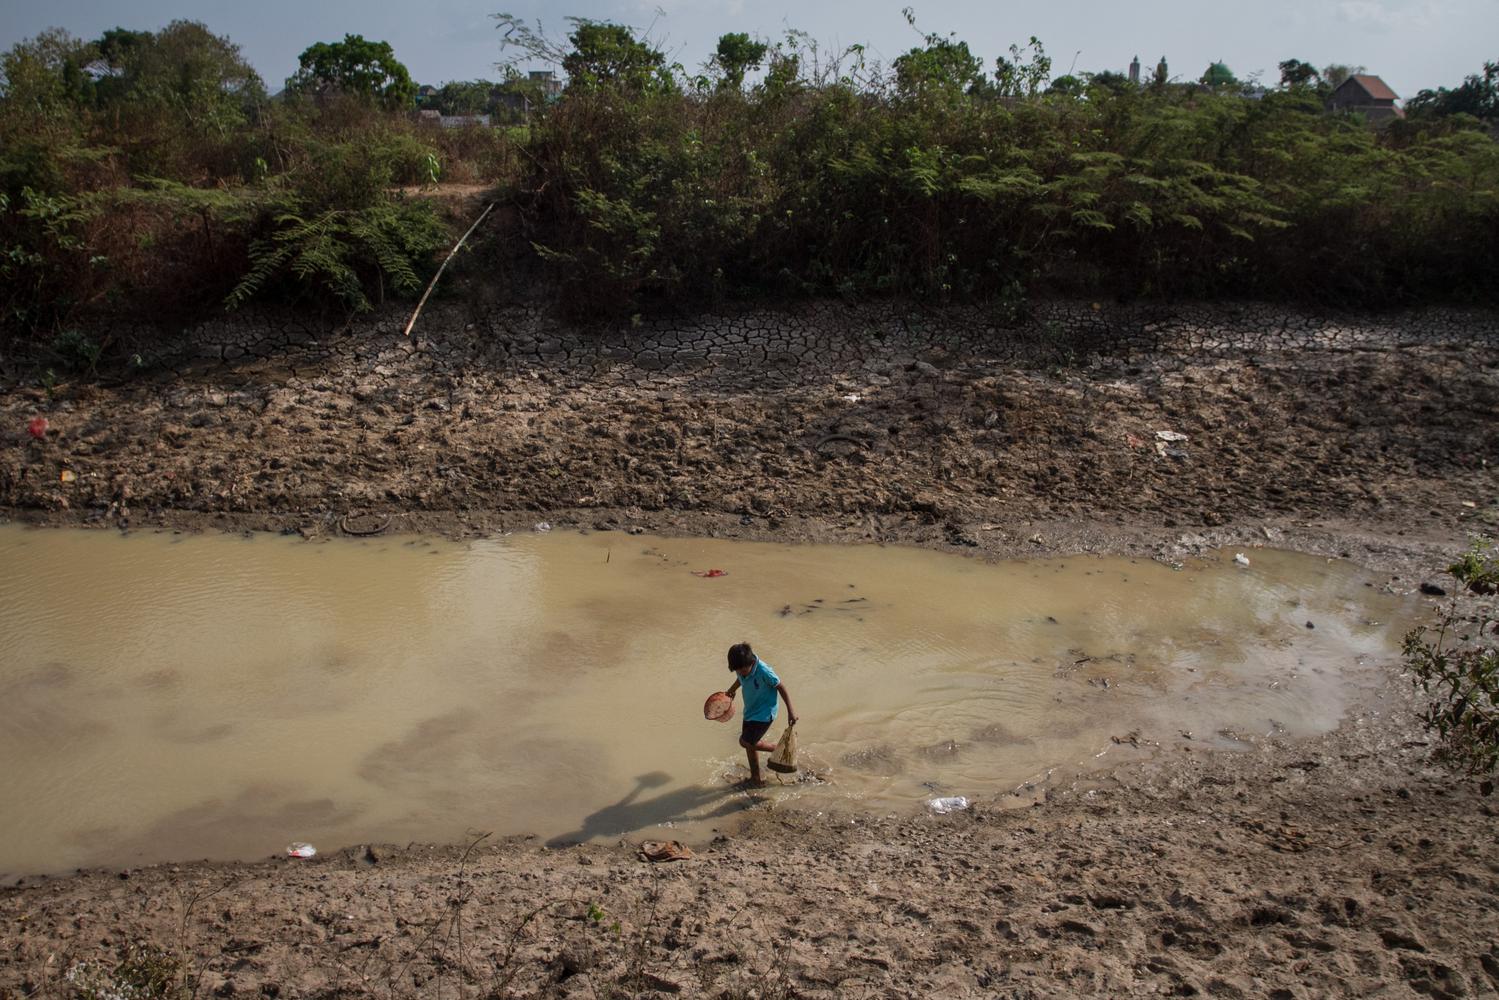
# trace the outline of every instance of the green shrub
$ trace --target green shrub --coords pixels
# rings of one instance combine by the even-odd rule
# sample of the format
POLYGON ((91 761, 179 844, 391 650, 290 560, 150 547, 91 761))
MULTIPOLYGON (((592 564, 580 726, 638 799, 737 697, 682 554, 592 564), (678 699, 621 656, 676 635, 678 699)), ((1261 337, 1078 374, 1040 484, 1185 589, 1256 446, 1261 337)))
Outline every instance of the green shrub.
MULTIPOLYGON (((1435 628, 1417 627, 1405 636, 1403 651, 1407 668, 1412 672, 1414 683, 1432 698, 1421 718, 1442 740, 1442 753, 1467 772, 1481 776, 1499 770, 1499 644, 1499 624, 1486 609, 1475 618, 1459 619, 1455 606, 1447 610, 1435 628)), ((1471 591, 1492 594, 1499 579, 1499 562, 1492 539, 1475 538, 1468 549, 1448 570, 1471 591)))
POLYGON ((252 268, 226 298, 226 305, 233 310, 269 288, 281 288, 290 295, 339 304, 350 311, 366 311, 390 293, 409 296, 420 289, 427 261, 446 242, 447 230, 428 203, 404 199, 387 199, 358 209, 327 209, 313 216, 287 212, 276 216, 271 234, 255 243, 251 251, 252 268))
POLYGON ((1416 628, 1406 635, 1403 649, 1406 666, 1412 671, 1414 683, 1432 699, 1420 718, 1442 741, 1441 753, 1458 767, 1473 775, 1492 774, 1499 766, 1499 648, 1494 644, 1499 624, 1486 614, 1467 624, 1472 630, 1458 633, 1463 624, 1450 611, 1436 628, 1416 628))
POLYGON ((1472 592, 1482 594, 1492 594, 1499 590, 1499 549, 1493 540, 1480 537, 1472 540, 1469 549, 1449 568, 1449 572, 1472 592))

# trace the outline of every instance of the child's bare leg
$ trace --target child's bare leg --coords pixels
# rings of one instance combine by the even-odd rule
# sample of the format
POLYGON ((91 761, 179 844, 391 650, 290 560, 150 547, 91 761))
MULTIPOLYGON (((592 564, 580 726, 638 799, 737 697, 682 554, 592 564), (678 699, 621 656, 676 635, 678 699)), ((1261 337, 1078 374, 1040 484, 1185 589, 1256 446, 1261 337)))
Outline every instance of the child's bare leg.
POLYGON ((773 747, 766 747, 763 743, 751 745, 741 741, 741 745, 745 747, 751 773, 751 783, 756 786, 762 786, 766 783, 761 773, 757 751, 773 750, 773 747))

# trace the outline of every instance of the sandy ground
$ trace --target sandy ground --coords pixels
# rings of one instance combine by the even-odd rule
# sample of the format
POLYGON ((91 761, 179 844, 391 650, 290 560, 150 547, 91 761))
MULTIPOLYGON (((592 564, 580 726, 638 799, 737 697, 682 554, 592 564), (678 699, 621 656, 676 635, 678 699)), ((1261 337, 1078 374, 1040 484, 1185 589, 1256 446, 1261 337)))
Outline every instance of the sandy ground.
MULTIPOLYGON (((1499 800, 1436 765, 1407 681, 1392 664, 1387 690, 1316 742, 1263 741, 1245 753, 1149 755, 1106 774, 1000 796, 950 816, 806 815, 778 808, 775 788, 759 793, 747 819, 676 862, 644 861, 638 843, 549 849, 532 840, 445 847, 357 845, 307 861, 188 863, 34 878, 0 892, 0 997, 119 995, 119 983, 157 977, 198 996, 880 996, 1486 996, 1499 994, 1499 800)), ((1499 359, 1492 348, 1445 348, 1280 355, 1244 360, 1159 358, 1054 369, 894 360, 872 381, 861 371, 765 393, 753 381, 587 375, 540 365, 454 365, 423 355, 379 373, 358 353, 309 364, 258 362, 47 392, 17 384, 0 393, 0 503, 9 517, 38 524, 298 531, 311 538, 390 527, 468 536, 533 527, 913 544, 992 558, 1091 551, 1174 558, 1220 544, 1268 544, 1357 559, 1405 591, 1435 579, 1469 534, 1499 525, 1499 359), (36 415, 49 421, 40 440, 25 430, 36 415)))

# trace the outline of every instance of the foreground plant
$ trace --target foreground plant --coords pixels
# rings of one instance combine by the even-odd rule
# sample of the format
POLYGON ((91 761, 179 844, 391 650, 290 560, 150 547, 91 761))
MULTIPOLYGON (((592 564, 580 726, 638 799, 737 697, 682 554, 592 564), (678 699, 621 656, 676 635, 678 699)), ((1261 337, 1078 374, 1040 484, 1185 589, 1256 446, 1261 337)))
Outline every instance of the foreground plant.
MULTIPOLYGON (((1455 606, 1449 607, 1436 627, 1420 626, 1406 634, 1403 646, 1404 661, 1413 674, 1413 683, 1432 699, 1421 716, 1427 727, 1441 738, 1441 755, 1467 773, 1478 776, 1491 775, 1499 766, 1499 646, 1495 642, 1499 625, 1487 609, 1475 617, 1460 617, 1455 606)), ((1452 574, 1473 588, 1474 574, 1467 557, 1477 558, 1479 571, 1484 567, 1485 552, 1492 569, 1492 543, 1485 550, 1476 543, 1473 549, 1451 569, 1452 574)))

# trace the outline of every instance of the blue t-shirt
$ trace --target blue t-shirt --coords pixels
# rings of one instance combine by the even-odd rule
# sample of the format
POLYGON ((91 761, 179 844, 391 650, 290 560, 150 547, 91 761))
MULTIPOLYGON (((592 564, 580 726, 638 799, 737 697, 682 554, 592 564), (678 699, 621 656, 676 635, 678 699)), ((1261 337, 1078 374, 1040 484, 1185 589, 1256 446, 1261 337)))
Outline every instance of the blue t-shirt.
POLYGON ((748 676, 740 678, 740 684, 744 697, 744 721, 749 722, 773 722, 778 709, 776 688, 779 684, 779 678, 770 666, 762 660, 758 660, 748 676))

